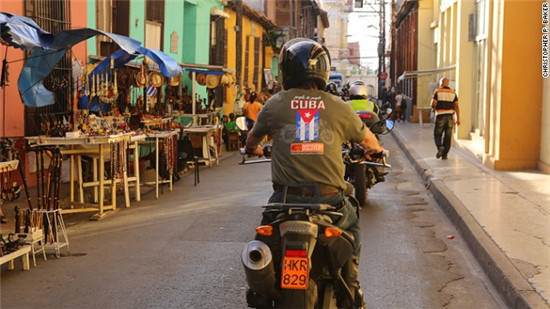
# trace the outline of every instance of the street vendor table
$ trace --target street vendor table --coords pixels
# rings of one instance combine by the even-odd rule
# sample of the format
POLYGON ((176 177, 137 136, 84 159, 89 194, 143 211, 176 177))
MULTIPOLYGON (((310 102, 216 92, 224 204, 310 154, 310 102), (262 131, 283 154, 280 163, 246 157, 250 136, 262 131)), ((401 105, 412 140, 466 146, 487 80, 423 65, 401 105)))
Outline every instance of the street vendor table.
POLYGON ((22 259, 23 266, 23 270, 29 270, 30 268, 29 258, 29 254, 31 251, 31 247, 30 245, 26 245, 9 254, 0 257, 0 265, 6 263, 8 263, 8 270, 14 270, 14 260, 19 257, 23 258, 22 259))
POLYGON ((196 124, 200 127, 202 125, 215 125, 218 120, 220 113, 218 112, 209 112, 211 113, 197 114, 173 113, 171 116, 173 120, 179 122, 182 126, 186 127, 190 127, 196 124))
MULTIPOLYGON (((200 126, 187 128, 182 131, 188 134, 192 137, 193 136, 198 136, 200 143, 199 147, 202 149, 202 158, 199 159, 199 163, 206 163, 204 164, 211 167, 214 164, 219 165, 219 151, 220 146, 216 139, 220 140, 219 139, 219 126, 215 125, 210 125, 206 126, 200 126)), ((194 149, 198 143, 193 145, 194 149)), ((194 139, 190 138, 193 144, 194 139)))
POLYGON ((122 179, 124 186, 125 201, 128 208, 130 204, 129 200, 128 179, 126 169, 127 164, 126 159, 126 146, 131 140, 132 133, 123 133, 114 135, 98 136, 84 136, 72 138, 62 137, 47 137, 43 136, 35 137, 27 137, 29 143, 39 146, 53 146, 58 147, 69 146, 69 149, 62 149, 62 154, 66 154, 70 156, 70 203, 71 209, 62 209, 63 214, 68 213, 94 211, 99 211, 91 218, 98 220, 106 216, 114 213, 118 211, 116 207, 116 182, 121 179, 114 172, 111 178, 106 180, 104 176, 105 152, 105 146, 122 142, 123 146, 120 150, 122 153, 122 179), (91 182, 83 182, 82 176, 81 155, 98 155, 99 165, 97 168, 94 160, 94 180, 91 182), (83 187, 94 187, 94 192, 98 191, 99 195, 98 199, 94 196, 94 202, 98 204, 88 204, 84 203, 83 187), (79 191, 79 203, 75 202, 74 197, 74 157, 77 157, 77 167, 79 191), (105 184, 111 184, 111 205, 105 205, 104 194, 105 184), (75 206, 80 206, 80 208, 75 208, 75 206))
MULTIPOLYGON (((169 175, 168 179, 159 180, 159 174, 160 170, 159 163, 159 152, 160 139, 164 140, 164 152, 170 151, 175 154, 176 149, 167 149, 167 144, 168 139, 172 138, 178 135, 178 130, 171 130, 169 131, 158 131, 150 132, 146 133, 146 142, 155 145, 155 182, 144 182, 143 184, 155 185, 155 198, 159 198, 159 184, 168 183, 170 186, 170 191, 174 190, 173 189, 173 168, 169 175)), ((171 147, 177 147, 177 142, 173 143, 171 147)), ((177 164, 175 161, 176 156, 174 156, 174 161, 172 164, 177 164)), ((140 144, 144 143, 142 140, 140 144)))
POLYGON ((145 128, 149 128, 148 129, 152 127, 164 128, 170 125, 170 124, 172 120, 171 116, 166 118, 160 118, 146 119, 141 121, 141 122, 145 128))
POLYGON ((135 186, 135 192, 136 190, 135 197, 136 201, 140 201, 141 194, 140 187, 140 181, 139 158, 139 143, 145 141, 147 136, 144 134, 137 135, 132 135, 128 147, 129 150, 133 150, 134 163, 133 166, 133 176, 128 178, 128 186, 135 186))

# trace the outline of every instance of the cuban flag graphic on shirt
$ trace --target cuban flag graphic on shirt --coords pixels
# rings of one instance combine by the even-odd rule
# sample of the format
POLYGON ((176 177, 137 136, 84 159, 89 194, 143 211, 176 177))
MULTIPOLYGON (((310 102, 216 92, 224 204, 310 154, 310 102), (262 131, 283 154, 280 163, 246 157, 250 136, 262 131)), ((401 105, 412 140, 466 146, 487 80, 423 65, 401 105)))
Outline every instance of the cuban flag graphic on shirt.
POLYGON ((306 109, 302 110, 297 110, 296 117, 296 141, 317 141, 319 133, 319 120, 320 110, 314 109, 306 109))

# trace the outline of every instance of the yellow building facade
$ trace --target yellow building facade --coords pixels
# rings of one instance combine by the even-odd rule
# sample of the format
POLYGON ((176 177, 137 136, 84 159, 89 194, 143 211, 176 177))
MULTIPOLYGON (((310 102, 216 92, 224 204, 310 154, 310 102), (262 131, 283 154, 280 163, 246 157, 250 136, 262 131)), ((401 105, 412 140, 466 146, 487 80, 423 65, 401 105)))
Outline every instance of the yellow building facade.
POLYGON ((460 106, 461 123, 456 133, 459 143, 465 143, 488 166, 498 170, 530 169, 534 167, 550 174, 550 94, 548 78, 542 78, 542 44, 541 1, 503 0, 442 0, 438 1, 419 1, 419 10, 425 9, 426 13, 419 17, 419 39, 431 36, 433 52, 419 50, 419 58, 424 57, 423 63, 419 60, 419 71, 431 61, 435 63, 436 68, 454 67, 449 71, 437 73, 437 77, 446 76, 451 80, 451 87, 457 90, 460 106), (430 27, 426 27, 430 14, 435 19, 430 22, 430 27), (427 13, 431 8, 432 14, 427 13))
POLYGON ((238 56, 236 51, 237 35, 235 26, 237 25, 237 15, 235 9, 231 6, 226 6, 225 11, 229 16, 225 22, 225 26, 227 37, 226 56, 227 54, 226 68, 240 71, 241 82, 226 88, 226 97, 223 107, 223 112, 225 116, 231 113, 241 114, 241 110, 239 102, 245 92, 250 91, 260 92, 264 84, 264 68, 271 68, 271 61, 273 54, 273 49, 264 42, 266 31, 272 29, 276 26, 269 21, 266 17, 243 4, 242 25, 242 54, 238 56), (241 67, 237 69, 237 57, 241 56, 241 67), (242 85, 242 89, 238 89, 238 84, 242 85))

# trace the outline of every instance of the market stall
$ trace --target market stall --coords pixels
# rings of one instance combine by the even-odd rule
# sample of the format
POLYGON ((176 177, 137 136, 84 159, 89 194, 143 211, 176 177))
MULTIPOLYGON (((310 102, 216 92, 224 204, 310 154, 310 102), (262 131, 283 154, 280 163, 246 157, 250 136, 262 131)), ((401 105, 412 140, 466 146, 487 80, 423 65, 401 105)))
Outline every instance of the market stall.
MULTIPOLYGON (((58 151, 62 155, 68 155, 70 158, 70 209, 64 209, 60 210, 62 214, 66 213, 96 211, 98 212, 91 218, 98 220, 103 218, 118 211, 116 204, 116 198, 117 182, 121 182, 124 190, 126 206, 129 207, 129 196, 128 181, 126 172, 127 168, 126 153, 127 145, 131 139, 132 133, 119 133, 116 134, 89 136, 84 135, 71 137, 49 137, 45 136, 31 137, 27 138, 31 147, 40 151, 46 147, 53 147, 54 151, 58 151), (84 182, 82 175, 81 157, 86 155, 93 157, 97 157, 97 164, 94 164, 94 179, 90 182, 84 182), (94 198, 94 203, 84 203, 84 187, 94 187, 99 194, 98 198, 94 198), (110 185, 111 195, 111 205, 105 205, 105 189, 106 185, 110 185), (77 203, 74 198, 75 188, 75 184, 74 177, 75 171, 78 176, 79 201, 77 203), (105 162, 110 162, 109 178, 101 177, 97 175, 105 175, 105 162), (77 168, 75 169, 74 162, 76 161, 77 168)), ((57 203, 54 208, 59 209, 58 201, 59 197, 55 196, 57 203)), ((39 166, 39 170, 44 170, 39 166)))
MULTIPOLYGON (((51 214, 33 208, 25 177, 24 168, 20 156, 19 151, 15 146, 15 141, 6 137, 6 87, 8 83, 8 63, 7 58, 8 48, 6 48, 2 65, 0 84, 2 92, 2 137, 0 141, 0 177, 2 185, 0 200, 0 207, 6 198, 11 201, 16 200, 19 196, 21 188, 11 177, 14 172, 19 171, 27 199, 28 210, 16 207, 15 229, 7 235, 3 234, 0 244, 0 264, 8 263, 8 270, 14 270, 14 259, 22 258, 24 271, 29 269, 29 255, 31 251, 34 262, 34 245, 40 242, 42 247, 41 251, 45 256, 44 239, 53 240, 51 232, 54 230, 50 224, 51 214), (47 230, 49 234, 43 234, 43 227, 47 230), (42 225, 42 218, 46 218, 46 223, 42 225)), ((0 43, 10 47, 18 48, 28 51, 36 47, 50 49, 53 44, 53 36, 43 30, 32 20, 26 17, 8 13, 0 12, 0 43)))
POLYGON ((188 73, 192 83, 192 98, 196 98, 195 91, 196 84, 206 86, 208 90, 212 92, 212 96, 206 101, 198 102, 192 99, 191 110, 189 115, 176 110, 171 115, 173 119, 181 124, 183 134, 189 137, 196 154, 200 157, 199 162, 209 166, 217 165, 219 161, 219 155, 221 152, 222 139, 221 108, 216 108, 216 98, 215 91, 222 91, 224 87, 235 85, 236 79, 234 73, 235 69, 227 69, 220 66, 191 64, 184 64, 183 69, 188 73))
MULTIPOLYGON (((141 199, 141 185, 153 185, 156 199, 163 184, 168 185, 171 191, 175 175, 177 179, 178 138, 189 137, 198 159, 186 158, 211 167, 218 164, 221 147, 221 108, 217 106, 224 86, 229 86, 235 83, 234 71, 218 66, 194 64, 179 64, 161 51, 146 48, 139 42, 130 38, 93 29, 85 28, 61 31, 52 35, 37 33, 37 39, 29 45, 30 55, 26 60, 17 84, 24 104, 31 107, 40 107, 58 104, 57 99, 49 87, 44 87, 44 80, 60 60, 68 54, 72 46, 95 35, 105 35, 122 49, 106 57, 91 56, 79 72, 73 71, 72 80, 66 84, 56 81, 56 87, 69 87, 71 95, 67 105, 76 106, 77 110, 41 115, 36 136, 26 137, 31 164, 37 179, 37 199, 28 197, 29 209, 51 212, 51 220, 60 222, 61 214, 77 212, 96 212, 91 218, 98 220, 118 211, 117 194, 123 194, 125 207, 130 207, 130 190, 134 189, 136 202, 141 199), (61 205, 60 190, 61 164, 67 157, 69 161, 69 174, 70 191, 68 205, 61 205), (196 84, 204 86, 208 89, 208 97, 202 97, 197 94, 196 84), (139 173, 147 171, 154 170, 153 180, 145 178, 139 173), (188 74, 191 83, 184 86, 184 74, 188 74)), ((64 224, 54 222, 55 228, 64 224)), ((64 231, 51 233, 64 235, 64 231)), ((68 249, 68 239, 57 243, 65 242, 68 249)), ((13 44, 24 42, 25 38, 13 44)))

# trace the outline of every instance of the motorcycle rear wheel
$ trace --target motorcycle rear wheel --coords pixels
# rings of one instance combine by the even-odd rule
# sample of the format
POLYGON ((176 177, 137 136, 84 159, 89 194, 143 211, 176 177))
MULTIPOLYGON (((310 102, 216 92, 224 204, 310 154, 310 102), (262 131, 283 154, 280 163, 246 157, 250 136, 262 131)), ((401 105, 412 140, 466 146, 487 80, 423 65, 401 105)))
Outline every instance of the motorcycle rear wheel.
POLYGON ((354 167, 353 171, 354 181, 355 197, 358 201, 361 207, 366 205, 367 194, 366 179, 366 166, 363 164, 359 164, 354 167))

